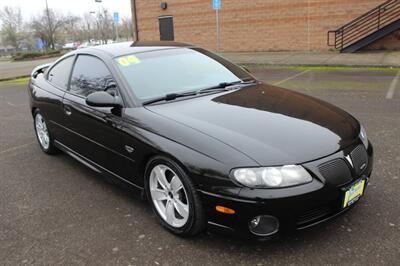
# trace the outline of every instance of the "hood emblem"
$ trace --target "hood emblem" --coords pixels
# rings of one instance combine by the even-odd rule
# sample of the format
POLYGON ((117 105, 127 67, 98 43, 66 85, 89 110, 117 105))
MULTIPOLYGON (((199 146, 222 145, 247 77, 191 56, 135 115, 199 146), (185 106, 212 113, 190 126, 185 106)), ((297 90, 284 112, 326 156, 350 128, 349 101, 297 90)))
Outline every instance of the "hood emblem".
POLYGON ((345 158, 349 163, 351 166, 352 167, 354 168, 353 162, 352 161, 350 155, 346 155, 345 158))

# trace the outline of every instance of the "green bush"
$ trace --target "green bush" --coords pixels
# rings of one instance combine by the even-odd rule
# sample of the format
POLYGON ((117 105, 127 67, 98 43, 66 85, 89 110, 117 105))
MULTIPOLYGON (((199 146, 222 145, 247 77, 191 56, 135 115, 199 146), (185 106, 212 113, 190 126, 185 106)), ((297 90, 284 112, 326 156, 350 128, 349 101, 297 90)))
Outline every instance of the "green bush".
POLYGON ((37 52, 33 51, 29 52, 18 52, 14 55, 12 57, 13 60, 18 61, 18 60, 33 59, 38 57, 47 56, 52 56, 61 55, 62 51, 60 50, 48 50, 44 52, 37 52))
POLYGON ((62 51, 60 50, 49 50, 45 53, 48 55, 56 55, 61 54, 62 51))

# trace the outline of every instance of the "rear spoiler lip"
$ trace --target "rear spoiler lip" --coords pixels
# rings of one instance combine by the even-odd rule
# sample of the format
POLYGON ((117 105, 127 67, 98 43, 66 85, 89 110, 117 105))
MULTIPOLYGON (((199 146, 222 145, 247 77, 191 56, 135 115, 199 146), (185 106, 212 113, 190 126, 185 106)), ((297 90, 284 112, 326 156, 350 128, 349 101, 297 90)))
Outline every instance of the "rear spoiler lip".
POLYGON ((38 74, 43 73, 45 69, 52 65, 52 63, 48 63, 44 64, 37 66, 32 70, 31 75, 32 78, 36 78, 38 74))

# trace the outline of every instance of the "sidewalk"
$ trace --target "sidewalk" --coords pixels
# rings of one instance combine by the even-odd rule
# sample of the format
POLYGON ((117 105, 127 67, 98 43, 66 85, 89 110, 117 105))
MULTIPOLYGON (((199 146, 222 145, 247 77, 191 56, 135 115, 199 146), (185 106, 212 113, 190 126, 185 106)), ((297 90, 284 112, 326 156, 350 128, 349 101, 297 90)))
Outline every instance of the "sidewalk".
POLYGON ((230 52, 222 52, 221 55, 234 62, 240 64, 252 64, 281 65, 285 66, 292 65, 315 66, 341 66, 364 67, 400 67, 400 51, 393 52, 383 51, 377 52, 366 52, 350 54, 343 54, 336 52, 250 52, 240 52, 236 53, 230 52))

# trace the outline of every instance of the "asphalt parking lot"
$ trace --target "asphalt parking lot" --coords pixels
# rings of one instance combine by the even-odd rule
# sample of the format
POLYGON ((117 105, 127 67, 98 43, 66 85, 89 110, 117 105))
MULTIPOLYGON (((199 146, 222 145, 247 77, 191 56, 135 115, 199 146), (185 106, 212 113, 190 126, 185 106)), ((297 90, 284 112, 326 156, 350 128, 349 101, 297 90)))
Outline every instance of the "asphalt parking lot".
POLYGON ((361 70, 343 69, 267 68, 255 67, 252 71, 257 77, 270 83, 297 90, 333 103, 350 112, 362 122, 375 149, 375 165, 372 179, 366 194, 355 208, 334 220, 311 229, 281 237, 268 242, 254 242, 213 234, 204 234, 192 239, 183 239, 173 236, 160 227, 147 204, 117 186, 107 183, 104 179, 66 155, 48 156, 41 152, 34 135, 25 85, 0 84, 0 260, 2 265, 221 265, 229 264, 242 265, 323 265, 330 264, 353 265, 399 265, 400 255, 400 81, 396 83, 397 70, 388 71, 368 69, 361 70))

